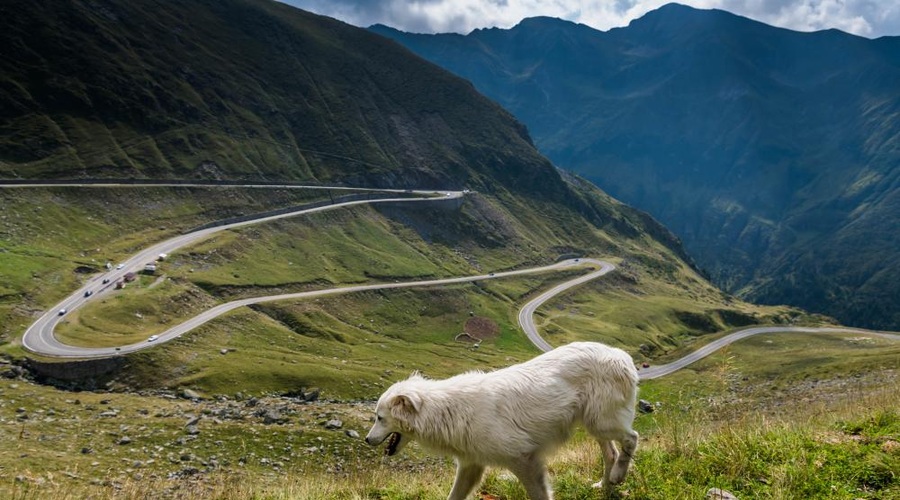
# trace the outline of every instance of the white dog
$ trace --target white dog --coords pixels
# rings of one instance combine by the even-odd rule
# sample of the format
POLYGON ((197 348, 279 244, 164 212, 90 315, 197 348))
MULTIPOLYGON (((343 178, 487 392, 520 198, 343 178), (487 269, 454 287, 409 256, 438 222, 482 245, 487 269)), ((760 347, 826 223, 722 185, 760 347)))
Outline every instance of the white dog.
POLYGON ((380 398, 376 406, 376 420, 365 440, 375 446, 388 439, 386 455, 394 455, 412 439, 439 453, 454 456, 457 463, 456 478, 448 500, 464 500, 480 482, 486 465, 507 467, 519 478, 532 500, 552 500, 545 461, 546 457, 569 438, 574 426, 579 422, 600 443, 603 451, 604 473, 600 485, 607 494, 612 486, 624 480, 638 441, 638 434, 631 428, 635 414, 638 374, 631 357, 625 351, 597 343, 581 342, 560 347, 526 362, 489 373, 471 372, 443 380, 428 380, 416 374, 391 386, 380 398), (614 441, 619 443, 621 453, 615 448, 614 441))

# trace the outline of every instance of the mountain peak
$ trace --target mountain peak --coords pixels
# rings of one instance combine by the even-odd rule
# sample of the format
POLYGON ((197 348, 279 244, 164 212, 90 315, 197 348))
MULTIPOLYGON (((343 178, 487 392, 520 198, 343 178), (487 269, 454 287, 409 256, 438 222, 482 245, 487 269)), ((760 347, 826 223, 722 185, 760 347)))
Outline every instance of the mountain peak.
POLYGON ((402 33, 402 31, 390 26, 381 23, 377 23, 372 25, 367 28, 370 31, 379 32, 383 32, 402 33))
POLYGON ((685 29, 692 28, 699 22, 706 22, 712 19, 722 20, 729 19, 747 19, 726 11, 715 9, 701 9, 677 3, 669 3, 648 12, 644 15, 631 21, 628 27, 639 27, 643 25, 666 25, 672 28, 685 29))
POLYGON ((568 27, 579 24, 577 23, 559 18, 547 16, 536 16, 524 18, 512 29, 519 27, 527 27, 529 28, 536 27, 563 26, 568 27))

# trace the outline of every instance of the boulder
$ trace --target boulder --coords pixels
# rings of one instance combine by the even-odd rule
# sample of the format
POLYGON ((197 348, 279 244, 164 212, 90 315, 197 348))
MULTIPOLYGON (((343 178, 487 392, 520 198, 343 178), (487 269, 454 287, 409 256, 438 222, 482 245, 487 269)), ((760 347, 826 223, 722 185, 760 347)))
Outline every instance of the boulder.
POLYGON ((303 397, 304 401, 309 402, 317 401, 320 395, 320 390, 316 388, 314 388, 304 394, 303 397))
POLYGON ((197 392, 193 390, 187 388, 182 390, 181 395, 184 399, 197 400, 203 399, 201 395, 197 392))
POLYGON ((719 488, 711 488, 707 491, 706 498, 708 500, 739 500, 736 496, 730 492, 719 488))
POLYGON ((284 423, 286 420, 278 411, 273 409, 270 409, 263 412, 262 416, 263 420, 263 423, 268 425, 273 424, 280 423, 284 423))

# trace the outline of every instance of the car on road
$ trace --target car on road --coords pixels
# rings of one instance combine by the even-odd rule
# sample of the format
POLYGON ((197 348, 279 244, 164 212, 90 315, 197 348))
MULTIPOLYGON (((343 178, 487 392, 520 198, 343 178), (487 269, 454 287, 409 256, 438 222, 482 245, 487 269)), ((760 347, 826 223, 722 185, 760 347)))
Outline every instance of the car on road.
POLYGON ((102 280, 102 284, 106 284, 110 282, 110 279, 109 278, 105 278, 102 280))
POLYGON ((58 313, 59 316, 62 316, 66 314, 67 310, 66 308, 63 308, 59 310, 58 313))
POLYGON ((124 264, 118 264, 116 267, 117 270, 121 270, 124 266, 124 264))
POLYGON ((84 297, 90 297, 93 293, 93 291, 89 290, 88 290, 84 292, 84 297))
POLYGON ((151 335, 147 340, 147 342, 152 342, 156 341, 159 337, 158 335, 151 335))

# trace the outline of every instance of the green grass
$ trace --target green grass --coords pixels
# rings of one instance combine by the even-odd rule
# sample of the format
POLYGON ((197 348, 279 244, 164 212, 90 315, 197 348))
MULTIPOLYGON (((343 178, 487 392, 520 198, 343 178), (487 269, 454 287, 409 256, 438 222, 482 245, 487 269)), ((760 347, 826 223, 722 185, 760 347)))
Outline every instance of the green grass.
MULTIPOLYGON (((609 234, 571 217, 567 209, 541 201, 529 208, 515 198, 501 200, 479 195, 469 197, 459 211, 361 207, 292 218, 221 233, 174 253, 162 265, 160 278, 147 277, 70 314, 57 330, 62 339, 76 345, 110 346, 141 341, 217 303, 237 298, 327 288, 352 283, 373 283, 465 275, 548 263, 561 254, 610 243, 609 234)), ((473 368, 495 367, 537 353, 519 331, 515 313, 530 296, 581 272, 573 271, 533 277, 497 280, 425 290, 396 290, 256 306, 220 318, 175 341, 129 357, 124 370, 101 380, 117 388, 161 388, 190 386, 209 394, 284 392, 317 385, 338 398, 375 397, 384 386, 383 370, 393 370, 410 358, 419 361, 417 368, 442 376, 473 368), (501 334, 474 351, 453 340, 471 314, 489 318, 499 325, 501 334)), ((671 344, 707 331, 673 321, 685 312, 747 307, 725 303, 719 293, 673 259, 659 244, 647 239, 643 248, 627 238, 612 259, 620 263, 620 269, 545 306, 540 313, 552 319, 541 326, 550 341, 597 340, 624 346, 636 354, 639 343, 665 341, 671 344), (662 334, 677 326, 681 336, 662 334)), ((234 213, 243 202, 259 208, 258 191, 194 189, 171 209, 155 211, 185 191, 153 188, 140 199, 124 196, 137 188, 97 192, 97 198, 80 198, 83 189, 36 189, 37 196, 56 196, 85 213, 105 213, 99 205, 125 202, 95 239, 116 232, 115 248, 138 248, 165 235, 135 231, 136 213, 148 213, 142 224, 163 232, 197 225, 205 215, 234 213)), ((293 202, 289 193, 276 194, 267 204, 293 202)), ((55 251, 65 258, 74 252, 59 239, 55 251)), ((19 312, 18 322, 23 329, 28 317, 19 312)), ((39 246, 21 236, 19 245, 39 246)), ((13 344, 5 351, 20 355, 13 344)), ((39 224, 55 223, 39 216, 39 224)), ((29 282, 16 285, 27 291, 29 282)))
MULTIPOLYGON (((0 380, 0 433, 12 452, 0 455, 0 491, 13 498, 145 497, 148 491, 179 498, 334 498, 428 499, 444 497, 453 478, 452 464, 411 446, 399 460, 384 461, 376 450, 320 424, 339 416, 348 428, 364 434, 372 411, 368 403, 319 403, 312 406, 266 396, 319 388, 324 399, 345 401, 370 400, 415 369, 438 378, 473 369, 495 369, 538 354, 519 331, 515 313, 531 296, 579 273, 571 271, 432 288, 375 291, 265 304, 233 311, 174 341, 126 357, 117 371, 91 380, 112 393, 65 392, 20 381, 0 380), (453 340, 472 315, 487 318, 498 324, 500 334, 477 347, 453 340), (267 425, 243 397, 262 397, 260 409, 280 411, 288 423, 267 425), (158 396, 187 388, 218 399, 197 404, 158 396), (187 434, 184 425, 191 415, 202 415, 198 435, 187 434), (116 417, 99 417, 106 410, 118 410, 116 417)), ((638 358, 661 362, 746 321, 783 322, 809 319, 796 310, 750 306, 723 296, 650 239, 618 240, 595 228, 549 224, 532 208, 478 195, 454 212, 359 208, 232 231, 175 254, 164 263, 164 280, 148 277, 69 316, 60 331, 70 342, 103 345, 141 339, 222 300, 362 282, 380 282, 477 273, 547 263, 563 253, 607 250, 620 269, 549 302, 539 312, 541 328, 553 343, 595 339, 624 347, 638 358)), ((858 335, 775 335, 747 339, 675 375, 642 384, 642 397, 661 404, 656 414, 640 416, 636 425, 644 438, 633 475, 623 487, 632 498, 686 498, 700 496, 711 486, 731 488, 741 497, 795 498, 806 495, 888 498, 896 492, 893 452, 881 450, 895 435, 896 393, 878 398, 880 370, 898 370, 898 348, 892 343, 857 339, 858 335), (827 458, 827 483, 818 474, 818 458, 827 458)), ((73 262, 105 262, 106 253, 84 253, 60 237, 51 244, 16 230, 16 265, 1 267, 35 310, 77 285, 73 262)), ((558 499, 582 499, 596 494, 588 486, 599 477, 596 446, 580 432, 551 464, 558 499)), ((76 224, 70 227, 87 243, 111 236, 110 248, 129 249, 155 241, 177 226, 150 218, 141 222, 156 232, 130 231, 137 215, 149 206, 146 199, 122 209, 129 214, 103 223, 96 234, 76 224)), ((213 213, 226 213, 254 197, 244 194, 221 207, 210 199, 171 219, 184 227, 213 213)), ((486 478, 483 491, 510 500, 524 500, 520 485, 495 469, 486 478)), ((22 329, 30 316, 18 298, 4 303, 22 329)), ((70 189, 61 199, 85 210, 105 199, 81 200, 70 189)), ((169 201, 178 191, 160 191, 160 200, 169 201)), ((39 216, 29 225, 57 224, 39 216)), ((8 344, 3 351, 18 356, 17 346, 8 344)), ((38 200, 55 190, 39 190, 38 200)), ((550 216, 562 212, 545 205, 550 216)))
MULTIPOLYGON (((678 400, 671 403, 677 406, 693 407, 706 400, 720 407, 725 399, 735 415, 759 410, 754 408, 761 399, 774 401, 773 412, 797 404, 799 394, 806 392, 842 390, 860 394, 865 392, 854 379, 877 378, 879 373, 891 373, 900 368, 900 344, 889 340, 852 333, 809 334, 805 333, 778 333, 758 335, 735 343, 667 378, 679 381, 678 400), (717 393, 725 393, 711 400, 710 396, 717 393), (842 381, 835 387, 831 380, 842 381)), ((648 398, 661 397, 653 381, 646 383, 645 392, 649 391, 648 398)))
POLYGON ((163 277, 140 275, 138 280, 126 285, 125 289, 108 292, 101 299, 68 314, 55 330, 57 338, 70 345, 94 347, 110 347, 139 342, 154 334, 159 334, 193 316, 216 305, 217 301, 191 284, 163 277))
POLYGON ((692 270, 682 267, 675 267, 659 276, 652 267, 644 268, 628 263, 620 264, 618 269, 612 273, 550 300, 537 312, 539 329, 552 345, 561 345, 569 342, 583 340, 598 341, 626 349, 634 355, 638 361, 660 361, 672 358, 677 351, 680 356, 696 348, 697 344, 716 337, 717 332, 733 331, 736 324, 778 323, 807 316, 800 311, 782 307, 759 306, 723 299, 721 292, 706 284, 692 270), (693 286, 686 287, 682 284, 691 282, 693 286))
POLYGON ((318 190, 259 190, 232 188, 159 188, 137 187, 109 188, 71 188, 21 188, 0 190, 0 210, 3 223, 0 227, 0 342, 10 340, 24 331, 34 312, 49 307, 78 287, 82 279, 88 275, 74 272, 77 267, 99 271, 107 261, 117 262, 137 250, 212 220, 311 202, 328 195, 318 190))
MULTIPOLYGON (((900 461, 896 455, 883 450, 886 439, 877 436, 886 432, 897 432, 897 407, 878 409, 855 421, 879 422, 869 429, 872 433, 853 434, 840 431, 841 422, 833 422, 827 425, 808 423, 773 423, 762 421, 737 422, 705 437, 683 436, 681 442, 667 441, 640 454, 636 464, 636 473, 631 481, 631 494, 639 498, 699 498, 711 487, 719 487, 748 498, 895 498, 900 491, 896 475, 900 461)), ((698 430, 670 427, 677 424, 665 424, 659 432, 696 432, 698 430)))
MULTIPOLYGON (((195 402, 134 394, 69 393, 20 381, 0 380, 0 433, 8 451, 0 456, 0 492, 9 498, 79 498, 92 497, 142 498, 152 491, 162 496, 190 499, 289 498, 319 499, 370 498, 396 500, 444 498, 452 482, 453 464, 446 459, 432 458, 414 443, 398 457, 380 458, 380 451, 344 434, 343 429, 365 433, 370 423, 372 404, 323 403, 299 404, 284 399, 261 398, 256 405, 245 399, 195 402), (287 420, 282 424, 263 424, 261 413, 275 409, 287 420), (341 431, 325 430, 323 422, 338 417, 345 423, 341 431), (185 424, 193 416, 200 416, 197 435, 188 434, 185 424), (107 411, 115 411, 117 416, 101 417, 107 411), (132 442, 119 444, 126 435, 132 442)), ((727 391, 711 386, 701 399, 706 403, 685 407, 684 377, 666 378, 642 384, 642 398, 661 399, 654 413, 637 416, 636 425, 642 440, 630 474, 620 490, 625 498, 701 498, 710 487, 724 488, 742 498, 844 498, 895 499, 900 492, 898 436, 900 432, 900 395, 895 371, 834 380, 814 388, 798 385, 796 398, 804 404, 782 405, 778 399, 761 395, 755 399, 754 411, 742 410, 727 391)), ((600 476, 599 447, 581 431, 549 461, 553 484, 559 500, 596 498, 590 484, 600 476)), ((506 471, 490 469, 480 491, 509 500, 526 500, 521 487, 506 471)), ((686 374, 688 378, 717 379, 716 367, 686 374)))
POLYGON ((323 283, 356 283, 376 279, 420 279, 437 276, 456 275, 465 271, 468 266, 458 257, 454 259, 443 248, 431 249, 409 229, 378 216, 373 208, 361 207, 311 215, 223 233, 181 252, 168 265, 176 275, 191 279, 205 288, 296 285, 323 283))
MULTIPOLYGON (((330 399, 376 398, 389 383, 405 377, 414 370, 420 370, 430 376, 442 377, 470 369, 491 369, 529 358, 538 353, 520 331, 512 314, 517 297, 494 290, 486 283, 479 285, 456 285, 448 287, 363 292, 312 300, 270 303, 240 309, 206 324, 178 339, 130 357, 134 361, 114 378, 113 386, 151 387, 189 387, 210 395, 232 395, 237 391, 254 394, 291 392, 303 388, 319 387, 330 399), (488 317, 500 326, 499 336, 482 342, 476 350, 468 343, 454 340, 471 316, 488 317), (169 367, 165 374, 158 373, 158 366, 169 367)), ((508 289, 524 289, 555 278, 549 275, 505 284, 508 289)))

